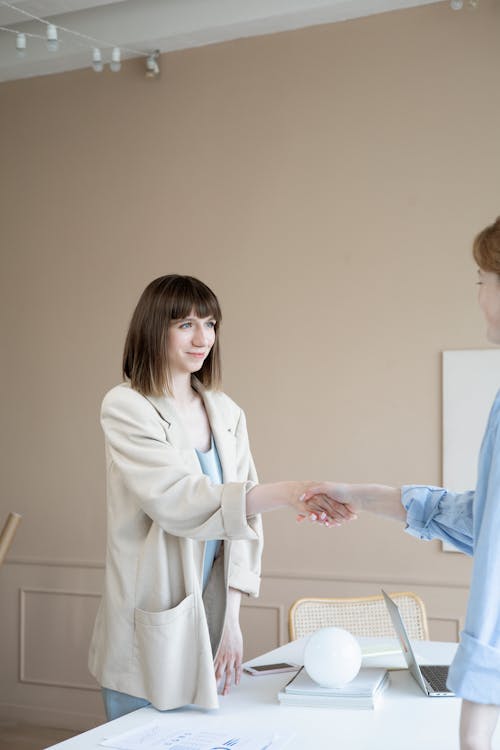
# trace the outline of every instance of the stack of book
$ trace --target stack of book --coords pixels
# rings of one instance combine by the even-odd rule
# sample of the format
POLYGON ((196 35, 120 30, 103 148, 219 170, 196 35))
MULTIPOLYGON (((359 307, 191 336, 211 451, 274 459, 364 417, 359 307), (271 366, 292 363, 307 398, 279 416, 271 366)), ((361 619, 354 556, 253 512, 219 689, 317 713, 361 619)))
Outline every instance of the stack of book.
POLYGON ((376 707, 389 683, 389 672, 384 668, 362 668, 356 677, 349 683, 342 687, 335 688, 323 687, 312 680, 303 667, 299 672, 289 681, 282 691, 278 693, 278 699, 281 705, 312 707, 372 709, 376 707))

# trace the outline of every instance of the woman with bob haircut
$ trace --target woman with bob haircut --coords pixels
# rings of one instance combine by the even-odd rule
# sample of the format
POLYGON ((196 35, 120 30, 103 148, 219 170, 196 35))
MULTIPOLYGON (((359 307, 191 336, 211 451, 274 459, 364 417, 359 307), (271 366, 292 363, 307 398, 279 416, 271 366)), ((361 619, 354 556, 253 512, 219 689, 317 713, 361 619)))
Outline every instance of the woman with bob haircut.
MULTIPOLYGON (((477 485, 474 492, 456 493, 433 486, 405 486, 398 488, 379 485, 354 485, 331 483, 320 484, 305 494, 304 498, 315 520, 317 515, 328 511, 327 496, 337 502, 346 502, 353 511, 364 510, 407 523, 406 531, 419 538, 427 540, 437 538, 453 544, 458 550, 475 556, 465 624, 455 658, 449 670, 448 687, 463 699, 460 724, 460 750, 491 750, 491 742, 500 711, 500 390, 496 396, 489 417, 479 456, 477 485)), ((478 266, 479 304, 487 323, 487 337, 492 344, 500 345, 500 216, 496 221, 478 234, 473 244, 473 256, 478 266)))
MULTIPOLYGON (((290 481, 258 486, 243 411, 220 390, 221 370, 218 331, 222 316, 217 298, 203 282, 189 276, 167 275, 153 280, 144 291, 133 314, 126 339, 123 358, 124 383, 109 390, 102 403, 101 422, 105 437, 107 473, 107 559, 104 594, 96 619, 89 657, 90 670, 102 687, 108 720, 151 703, 161 711, 192 703, 210 709, 218 707, 217 684, 225 695, 231 683, 240 681, 243 646, 239 620, 241 593, 258 596, 263 539, 260 513, 288 505, 299 512, 303 507, 300 497, 311 483, 290 481)), ((349 509, 340 504, 339 517, 351 518, 349 509)))

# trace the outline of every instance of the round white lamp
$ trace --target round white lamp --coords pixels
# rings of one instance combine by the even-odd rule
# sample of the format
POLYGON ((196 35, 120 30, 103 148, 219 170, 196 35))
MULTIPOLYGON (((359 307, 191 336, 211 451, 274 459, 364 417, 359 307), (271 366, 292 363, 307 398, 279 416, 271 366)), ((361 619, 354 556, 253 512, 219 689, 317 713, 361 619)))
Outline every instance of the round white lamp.
POLYGON ((356 677, 361 666, 362 656, 359 644, 352 634, 342 628, 334 627, 327 627, 319 630, 311 635, 306 645, 304 653, 304 667, 310 677, 319 684, 326 687, 340 687, 347 684, 356 677))

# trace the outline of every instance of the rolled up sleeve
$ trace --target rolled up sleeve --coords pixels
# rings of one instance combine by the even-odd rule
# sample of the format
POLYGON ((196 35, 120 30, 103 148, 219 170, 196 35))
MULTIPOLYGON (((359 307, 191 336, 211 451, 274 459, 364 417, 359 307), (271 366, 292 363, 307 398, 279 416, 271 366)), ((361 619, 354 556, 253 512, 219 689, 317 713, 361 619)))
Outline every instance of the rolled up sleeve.
POLYGON ((261 579, 259 573, 253 571, 246 565, 241 565, 235 561, 231 565, 231 569, 228 578, 228 585, 252 597, 258 597, 260 588, 261 579))
POLYGON ((461 641, 454 660, 450 668, 448 678, 448 686, 456 695, 473 702, 487 704, 500 705, 500 648, 482 642, 475 637, 464 631, 461 635, 461 641))
POLYGON ((226 537, 230 539, 244 539, 248 538, 251 531, 246 514, 246 495, 251 488, 256 484, 251 481, 245 482, 236 482, 219 485, 222 489, 221 503, 222 519, 226 537))
POLYGON ((473 517, 472 513, 474 496, 474 492, 452 493, 443 488, 424 485, 402 486, 401 501, 407 512, 407 521, 406 532, 420 539, 426 540, 439 539, 451 544, 460 551, 469 555, 473 555, 473 517))

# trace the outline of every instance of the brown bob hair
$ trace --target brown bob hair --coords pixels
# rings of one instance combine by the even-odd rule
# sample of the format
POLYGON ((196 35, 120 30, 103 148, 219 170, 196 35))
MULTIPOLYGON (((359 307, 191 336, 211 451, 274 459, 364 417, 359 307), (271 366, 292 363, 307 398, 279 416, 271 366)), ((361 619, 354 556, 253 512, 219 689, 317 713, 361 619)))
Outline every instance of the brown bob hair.
MULTIPOLYGON (((125 342, 123 357, 123 376, 130 381, 131 387, 146 396, 150 395, 161 396, 166 392, 172 395, 167 346, 167 334, 171 321, 188 317, 192 311, 201 318, 212 317, 216 322, 216 333, 222 318, 219 304, 217 298, 207 285, 193 277, 172 274, 160 277, 154 280, 146 287, 139 300, 132 316, 125 342)), ((216 335, 214 345, 196 376, 205 387, 217 390, 221 383, 221 370, 219 341, 216 335)))
POLYGON ((473 256, 477 264, 482 271, 493 272, 500 275, 500 217, 498 217, 494 223, 488 226, 479 233, 476 237, 473 244, 473 256))

